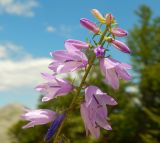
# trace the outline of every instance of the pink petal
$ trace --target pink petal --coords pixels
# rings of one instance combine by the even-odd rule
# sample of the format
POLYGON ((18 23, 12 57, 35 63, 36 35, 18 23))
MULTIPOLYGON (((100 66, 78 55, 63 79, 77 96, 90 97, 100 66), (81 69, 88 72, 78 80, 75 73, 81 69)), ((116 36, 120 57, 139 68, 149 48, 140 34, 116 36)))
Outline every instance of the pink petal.
POLYGON ((119 80, 116 72, 115 69, 109 69, 108 71, 107 69, 105 75, 106 79, 105 77, 105 82, 112 86, 114 89, 118 89, 119 87, 119 80))
POLYGON ((81 41, 72 39, 69 39, 65 41, 65 48, 70 52, 72 52, 76 50, 76 51, 79 50, 83 49, 84 48, 89 48, 89 44, 86 43, 81 41))
POLYGON ((106 117, 107 119, 107 115, 106 112, 107 114, 107 109, 103 107, 101 107, 97 109, 96 123, 101 127, 107 130, 111 130, 112 129, 108 122, 107 123, 106 117))
POLYGON ((88 134, 88 130, 94 137, 99 138, 100 134, 100 131, 98 127, 94 127, 91 123, 90 119, 89 118, 88 111, 85 105, 85 103, 84 103, 82 104, 81 105, 81 110, 80 108, 81 112, 81 115, 85 125, 85 127, 87 131, 87 136, 88 134))

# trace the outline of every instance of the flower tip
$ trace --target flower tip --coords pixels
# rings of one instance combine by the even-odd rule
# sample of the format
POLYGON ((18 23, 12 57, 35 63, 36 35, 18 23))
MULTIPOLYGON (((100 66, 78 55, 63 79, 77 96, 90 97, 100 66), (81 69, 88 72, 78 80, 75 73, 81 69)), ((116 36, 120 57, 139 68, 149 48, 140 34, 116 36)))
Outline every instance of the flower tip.
POLYGON ((92 9, 91 12, 93 14, 99 10, 96 9, 92 9))
POLYGON ((118 102, 114 100, 113 103, 115 105, 119 104, 118 103, 118 102))
POLYGON ((27 127, 26 126, 22 126, 22 129, 26 129, 27 127))
POLYGON ((118 104, 116 100, 115 99, 111 97, 110 100, 110 104, 108 104, 113 106, 118 104))
POLYGON ((50 100, 50 98, 44 96, 42 99, 42 102, 46 102, 50 100))
POLYGON ((112 14, 110 13, 108 14, 106 14, 106 24, 109 25, 113 22, 114 18, 112 14))
POLYGON ((125 32, 125 36, 128 36, 128 31, 124 30, 125 32))
POLYGON ((80 21, 81 24, 85 23, 83 22, 87 20, 86 18, 81 18, 80 21))
POLYGON ((40 92, 42 88, 38 85, 39 86, 34 87, 35 90, 39 92, 40 92))
POLYGON ((112 130, 112 127, 109 125, 107 125, 107 130, 112 130))
POLYGON ((102 127, 107 130, 112 130, 112 127, 108 124, 107 124, 102 127))
POLYGON ((53 56, 53 52, 49 52, 49 54, 52 58, 53 56))
POLYGON ((131 51, 127 46, 126 49, 123 50, 124 53, 131 54, 131 51))

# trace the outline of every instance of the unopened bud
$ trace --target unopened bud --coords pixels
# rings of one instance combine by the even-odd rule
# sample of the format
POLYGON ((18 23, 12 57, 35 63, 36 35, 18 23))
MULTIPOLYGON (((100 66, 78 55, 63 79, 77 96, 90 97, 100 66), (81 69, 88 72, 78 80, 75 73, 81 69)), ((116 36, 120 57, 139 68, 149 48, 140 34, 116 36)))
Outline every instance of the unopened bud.
POLYGON ((100 12, 96 9, 92 9, 91 14, 92 12, 92 15, 102 23, 105 24, 106 22, 106 20, 100 12))

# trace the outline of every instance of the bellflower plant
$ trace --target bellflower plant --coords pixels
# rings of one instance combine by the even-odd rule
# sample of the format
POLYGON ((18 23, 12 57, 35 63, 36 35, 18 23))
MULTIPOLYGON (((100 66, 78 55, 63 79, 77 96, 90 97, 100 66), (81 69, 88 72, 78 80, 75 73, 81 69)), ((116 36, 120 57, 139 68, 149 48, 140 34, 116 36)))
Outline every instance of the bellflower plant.
POLYGON ((90 73, 92 67, 98 65, 101 72, 104 77, 104 82, 108 85, 115 89, 119 89, 119 80, 123 79, 127 81, 131 79, 131 75, 126 71, 132 67, 127 64, 112 58, 112 56, 108 54, 109 48, 111 46, 113 46, 124 53, 128 54, 132 53, 126 44, 116 39, 116 37, 123 37, 128 35, 127 31, 119 28, 117 24, 114 16, 110 13, 103 16, 97 9, 93 9, 91 12, 94 17, 98 20, 98 24, 92 22, 86 18, 80 18, 80 24, 88 30, 92 32, 92 37, 90 38, 90 42, 85 42, 78 40, 73 39, 69 39, 64 42, 65 50, 61 50, 52 52, 50 54, 52 57, 52 63, 49 64, 49 68, 54 73, 50 74, 44 73, 42 75, 46 82, 41 84, 36 87, 36 90, 43 94, 42 101, 46 102, 50 100, 54 102, 59 96, 63 96, 71 92, 76 92, 68 108, 61 112, 57 113, 49 109, 27 110, 22 116, 23 120, 29 121, 29 123, 22 128, 28 128, 44 124, 51 123, 51 125, 44 137, 45 141, 51 140, 53 136, 54 138, 53 143, 61 142, 64 138, 61 138, 61 131, 69 115, 74 111, 75 107, 78 103, 80 109, 86 132, 86 135, 91 135, 95 137, 95 138, 99 138, 100 134, 100 128, 104 128, 106 130, 111 130, 112 128, 108 120, 108 106, 114 106, 118 104, 116 100, 111 96, 101 91, 100 87, 97 87, 86 81, 88 76, 92 76, 90 73), (84 73, 79 85, 78 86, 73 83, 59 77, 58 75, 80 70, 84 73), (80 98, 82 100, 76 100, 80 98))

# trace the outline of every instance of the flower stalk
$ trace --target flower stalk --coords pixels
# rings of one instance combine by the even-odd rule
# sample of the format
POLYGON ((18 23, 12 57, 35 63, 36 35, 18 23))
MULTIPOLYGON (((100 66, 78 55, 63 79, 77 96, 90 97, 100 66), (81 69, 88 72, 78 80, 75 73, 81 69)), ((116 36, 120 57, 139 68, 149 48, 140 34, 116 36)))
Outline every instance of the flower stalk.
MULTIPOLYGON (((77 91, 77 93, 73 98, 69 107, 67 108, 70 110, 65 110, 68 112, 65 112, 66 116, 65 117, 61 123, 61 125, 59 127, 54 139, 53 143, 58 143, 58 138, 60 134, 62 129, 63 129, 64 124, 67 118, 67 115, 73 108, 75 102, 79 96, 83 86, 85 83, 85 81, 91 69, 96 58, 96 55, 94 54, 89 63, 89 65, 85 72, 85 73, 82 79, 79 87, 77 91)), ((108 30, 108 29, 107 25, 106 27, 100 38, 99 43, 98 41, 98 45, 101 45, 108 30)))

